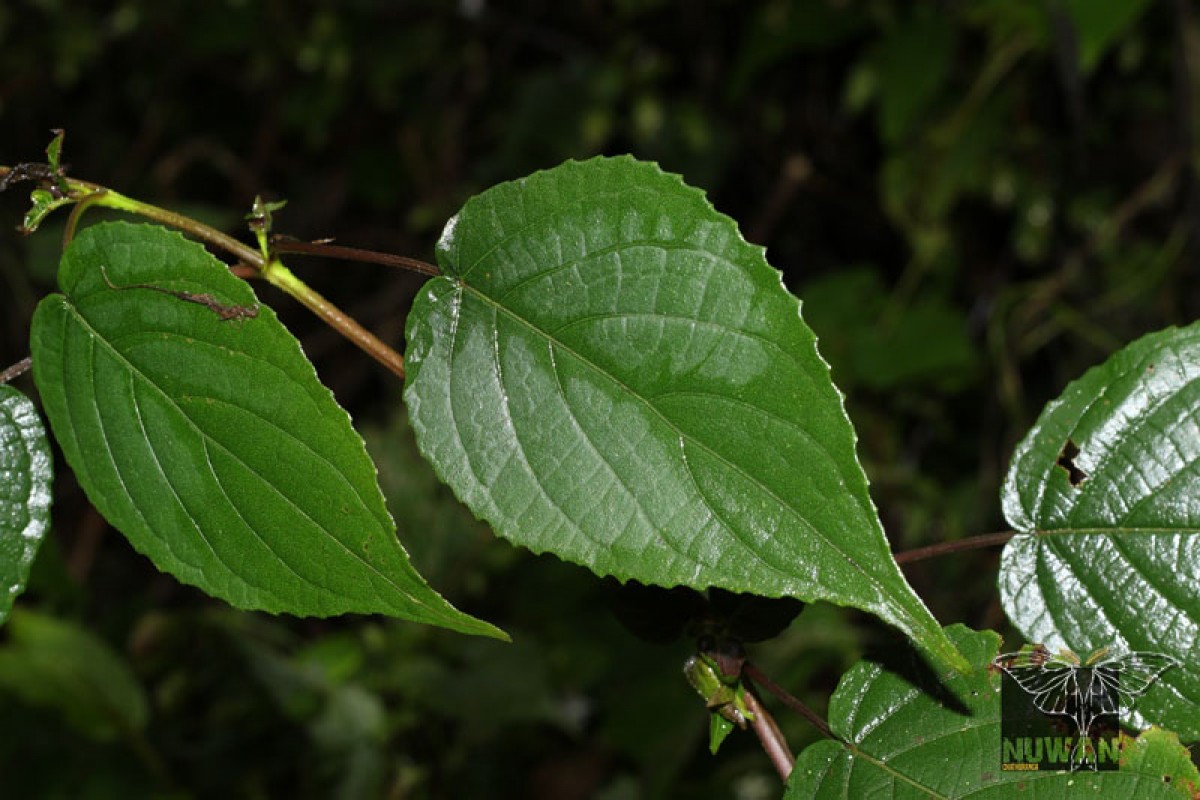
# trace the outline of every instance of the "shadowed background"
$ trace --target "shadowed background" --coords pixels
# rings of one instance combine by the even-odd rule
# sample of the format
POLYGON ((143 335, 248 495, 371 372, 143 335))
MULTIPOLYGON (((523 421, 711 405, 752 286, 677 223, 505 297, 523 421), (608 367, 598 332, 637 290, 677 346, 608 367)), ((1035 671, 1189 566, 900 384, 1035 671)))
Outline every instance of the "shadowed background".
MULTIPOLYGON (((101 11, 86 3, 18 0, 0 7, 0 164, 40 160, 52 128, 66 128, 65 159, 73 174, 239 233, 254 195, 287 200, 277 231, 429 259, 442 225, 473 192, 570 158, 627 152, 658 162, 703 189, 784 274, 845 393, 876 502, 896 551, 1003 529, 996 493, 1014 443, 1067 381, 1137 335, 1198 316, 1196 142, 1200 25, 1186 0, 930 3, 837 0, 452 3, 121 2, 101 11)), ((778 781, 750 735, 733 737, 715 760, 705 752, 706 716, 679 672, 691 643, 645 644, 615 621, 606 584, 577 568, 511 548, 470 518, 415 456, 395 379, 269 286, 254 288, 279 311, 368 440, 405 545, 428 580, 458 605, 512 632, 509 646, 374 618, 309 621, 236 613, 157 573, 93 512, 61 466, 52 533, 21 603, 98 632, 149 705, 148 721, 136 732, 96 727, 0 688, 0 781, 17 796, 93 796, 175 791, 181 796, 655 798, 779 796, 778 781)), ((863 615, 816 605, 752 657, 817 710, 862 650, 896 636, 863 615)), ((26 240, 11 232, 26 207, 24 185, 0 196, 0 368, 25 357, 32 308, 53 286, 62 217, 26 240)), ((420 275, 292 257, 291 268, 397 348, 420 275)), ((906 573, 940 620, 1007 631, 995 589, 996 548, 912 565, 906 573)), ((781 710, 781 723, 796 751, 818 733, 781 710)))

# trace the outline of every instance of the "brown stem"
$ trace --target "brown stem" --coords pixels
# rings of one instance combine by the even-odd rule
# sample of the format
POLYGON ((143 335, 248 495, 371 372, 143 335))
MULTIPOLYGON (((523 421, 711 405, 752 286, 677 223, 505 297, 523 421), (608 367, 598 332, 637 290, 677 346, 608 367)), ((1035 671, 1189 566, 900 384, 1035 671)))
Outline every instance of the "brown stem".
POLYGON ((322 242, 306 242, 279 236, 273 236, 270 249, 276 254, 290 253, 325 257, 369 263, 400 268, 430 276, 437 276, 441 274, 440 270, 435 266, 419 260, 403 256, 358 248, 335 245, 322 242))
POLYGON ((268 282, 288 293, 370 356, 403 380, 405 374, 402 356, 321 295, 299 280, 279 260, 271 260, 262 274, 268 282))
POLYGON ((308 308, 366 353, 402 380, 405 376, 403 357, 396 351, 364 328, 353 318, 315 292, 309 292, 302 296, 295 296, 308 308))
POLYGON ((747 710, 752 713, 751 726, 780 777, 786 783, 789 778, 795 763, 795 757, 791 752, 786 740, 773 717, 762 705, 752 691, 744 690, 743 697, 747 710))
POLYGON ((746 661, 743 666, 743 675, 749 678, 753 683, 763 687, 790 709, 801 715, 817 728, 825 737, 840 740, 832 731, 826 721, 809 708, 801 701, 773 681, 752 662, 746 661))
POLYGON ((0 372, 0 385, 5 384, 28 371, 31 367, 32 363, 31 357, 27 357, 0 372))
POLYGON ((983 534, 949 542, 944 542, 894 554, 895 561, 899 564, 909 563, 952 553, 994 546, 1007 543, 1013 536, 1017 535, 1017 531, 1004 531, 995 533, 983 534))

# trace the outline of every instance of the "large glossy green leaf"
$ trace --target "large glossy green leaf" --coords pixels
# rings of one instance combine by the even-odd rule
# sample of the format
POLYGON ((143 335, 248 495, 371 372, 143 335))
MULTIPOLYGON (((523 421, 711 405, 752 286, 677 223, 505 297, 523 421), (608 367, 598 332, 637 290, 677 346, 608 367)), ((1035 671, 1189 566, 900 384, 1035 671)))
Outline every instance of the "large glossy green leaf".
POLYGON ((98 740, 109 740, 144 729, 148 719, 149 709, 145 693, 128 663, 105 642, 73 623, 19 609, 13 616, 9 631, 10 639, 0 650, 0 691, 9 691, 32 705, 58 710, 78 731, 98 740))
POLYGON ((1180 667, 1169 670, 1137 705, 1139 714, 1192 740, 1200 736, 1200 428, 1200 326, 1168 330, 1140 338, 1068 386, 1060 398, 1050 403, 1015 452, 1002 494, 1005 516, 1015 529, 1029 534, 1012 539, 1004 551, 1000 576, 1001 599, 1010 618, 1029 640, 1085 655, 1100 647, 1161 652, 1178 658, 1180 667))
POLYGON ((24 590, 32 562, 49 526, 51 498, 52 460, 46 434, 32 402, 16 389, 0 384, 0 625, 6 620, 16 597, 24 590))
POLYGON ((975 632, 958 625, 946 629, 974 667, 970 675, 932 675, 915 658, 886 667, 871 660, 858 663, 844 676, 830 701, 829 724, 841 741, 825 740, 807 748, 798 758, 784 800, 808 798, 965 798, 995 800, 1010 798, 1169 798, 1179 800, 1200 784, 1200 779, 1178 739, 1160 730, 1149 732, 1126 746, 1130 752, 1118 772, 1014 772, 1001 770, 1000 673, 988 666, 998 653, 999 637, 991 632, 975 632))
POLYGON ((421 450, 460 498, 502 535, 537 552, 549 552, 621 579, 831 601, 870 610, 951 661, 958 656, 894 564, 855 452, 855 435, 814 338, 775 270, 699 192, 651 164, 619 158, 574 162, 490 189, 469 201, 446 228, 437 250, 444 275, 427 282, 409 317, 406 399, 421 450))
POLYGON ((455 611, 419 578, 399 543, 361 439, 292 338, 267 307, 257 307, 252 291, 200 246, 156 226, 119 224, 93 225, 78 236, 64 254, 58 278, 62 293, 46 297, 35 312, 31 337, 35 376, 51 425, 67 459, 95 507, 161 569, 239 607, 305 615, 380 612, 469 632, 499 635, 493 627, 455 611), (212 306, 173 295, 171 291, 210 296, 218 304, 256 310, 254 318, 224 319, 212 306))

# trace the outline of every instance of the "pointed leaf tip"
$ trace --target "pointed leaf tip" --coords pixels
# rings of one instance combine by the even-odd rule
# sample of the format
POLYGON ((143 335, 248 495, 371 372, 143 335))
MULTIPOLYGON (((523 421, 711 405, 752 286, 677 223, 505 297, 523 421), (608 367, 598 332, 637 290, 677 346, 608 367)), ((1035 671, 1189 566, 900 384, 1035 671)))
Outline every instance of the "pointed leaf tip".
POLYGON ((475 634, 504 637, 495 627, 455 610, 417 575, 398 539, 362 441, 293 338, 267 307, 259 308, 251 289, 199 245, 159 227, 119 223, 90 226, 78 235, 64 254, 58 277, 62 293, 48 296, 37 307, 31 331, 35 378, 49 419, 66 458, 95 507, 159 568, 237 607, 312 616, 348 613, 383 613, 475 634), (226 317, 221 308, 255 309, 255 313, 226 317))
POLYGON ((424 285, 408 318, 406 400, 422 452, 462 500, 501 535, 536 552, 550 552, 604 575, 667 586, 682 585, 827 601, 866 609, 899 627, 955 669, 966 665, 895 566, 855 453, 856 437, 812 333, 760 247, 746 243, 732 220, 716 212, 701 191, 650 164, 623 157, 573 162, 492 188, 468 201, 447 225, 437 248, 443 274, 424 285))

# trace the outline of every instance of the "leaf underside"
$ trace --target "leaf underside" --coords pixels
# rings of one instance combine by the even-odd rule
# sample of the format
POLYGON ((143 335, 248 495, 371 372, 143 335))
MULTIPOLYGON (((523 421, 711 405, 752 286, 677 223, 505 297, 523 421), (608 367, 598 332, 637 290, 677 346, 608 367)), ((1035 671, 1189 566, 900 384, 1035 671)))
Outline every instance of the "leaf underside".
POLYGON ((1181 666, 1167 671, 1135 708, 1142 719, 1165 726, 1190 741, 1200 735, 1200 515, 1200 325, 1161 331, 1137 340, 1068 386, 1060 398, 1050 403, 1016 451, 1001 495, 1008 523, 1028 535, 1015 537, 1004 550, 999 583, 1002 600, 1009 617, 1029 640, 1086 654, 1102 647, 1163 653, 1175 657, 1181 666))
POLYGON ((24 589, 34 557, 49 527, 51 502, 52 458, 46 434, 32 402, 15 388, 0 384, 0 625, 7 619, 15 599, 24 589))
POLYGON ((156 226, 117 223, 92 226, 81 233, 64 254, 58 277, 62 293, 45 297, 36 311, 31 332, 35 377, 52 427, 68 461, 95 507, 159 568, 238 607, 313 616, 378 612, 475 633, 501 635, 495 628, 455 611, 413 571, 386 511, 372 464, 346 413, 320 383, 296 341, 266 307, 258 308, 250 288, 198 245, 156 226), (255 317, 225 320, 211 307, 167 292, 207 295, 219 304, 257 310, 255 317))
POLYGON ((760 248, 745 243, 732 220, 716 212, 701 193, 651 164, 617 158, 575 162, 491 189, 470 200, 446 228, 437 250, 443 275, 426 283, 409 316, 406 399, 421 450, 463 501, 501 535, 536 552, 550 552, 602 574, 667 586, 710 587, 852 605, 873 612, 952 662, 957 658, 942 632, 902 577, 891 556, 855 453, 855 435, 811 332, 760 248))
POLYGON ((1129 743, 1120 771, 1016 772, 1001 770, 1000 671, 988 669, 999 650, 999 637, 993 632, 975 632, 956 624, 946 630, 971 663, 972 673, 935 681, 916 659, 894 662, 891 669, 872 661, 859 662, 843 677, 830 701, 829 724, 842 741, 824 740, 807 748, 797 759, 784 800, 808 798, 970 798, 974 799, 1099 797, 1186 798, 1186 785, 1198 780, 1186 750, 1173 735, 1154 730, 1129 743))

